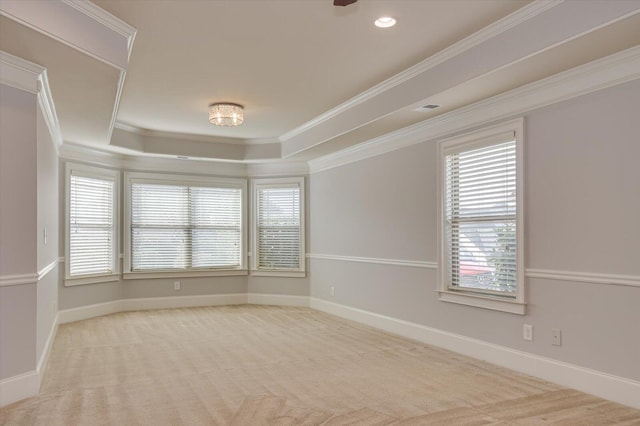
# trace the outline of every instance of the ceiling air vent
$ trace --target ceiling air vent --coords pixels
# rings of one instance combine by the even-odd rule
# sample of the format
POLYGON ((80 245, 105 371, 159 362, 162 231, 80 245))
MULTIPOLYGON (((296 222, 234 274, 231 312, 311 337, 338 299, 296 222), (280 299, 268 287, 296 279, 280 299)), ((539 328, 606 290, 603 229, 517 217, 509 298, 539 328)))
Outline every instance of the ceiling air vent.
POLYGON ((440 105, 432 104, 427 104, 416 109, 416 111, 426 111, 436 109, 440 107, 440 105))

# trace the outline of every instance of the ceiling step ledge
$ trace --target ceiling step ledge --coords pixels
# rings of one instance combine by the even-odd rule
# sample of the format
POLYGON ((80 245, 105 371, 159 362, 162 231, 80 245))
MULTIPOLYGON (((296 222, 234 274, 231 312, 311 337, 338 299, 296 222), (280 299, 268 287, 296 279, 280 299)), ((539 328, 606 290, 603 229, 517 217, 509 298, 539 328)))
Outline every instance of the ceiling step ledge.
POLYGON ((62 135, 49 85, 46 69, 43 67, 3 51, 0 51, 0 83, 21 90, 37 95, 38 104, 43 114, 44 119, 55 147, 56 151, 63 142, 62 135))
POLYGON ((437 140, 457 132, 463 132, 485 124, 517 117, 536 109, 640 78, 640 45, 572 69, 459 109, 378 137, 357 145, 309 161, 310 174, 316 173, 383 154, 419 143, 437 140))
POLYGON ((293 156, 408 107, 417 106, 429 97, 475 78, 481 77, 524 60, 640 12, 636 2, 554 2, 536 2, 505 18, 391 79, 386 81, 297 129, 281 136, 284 158, 293 156))
POLYGON ((136 30, 116 17, 87 1, 68 0, 58 1, 4 1, 0 3, 0 14, 14 20, 47 36, 122 71, 126 71, 136 30))

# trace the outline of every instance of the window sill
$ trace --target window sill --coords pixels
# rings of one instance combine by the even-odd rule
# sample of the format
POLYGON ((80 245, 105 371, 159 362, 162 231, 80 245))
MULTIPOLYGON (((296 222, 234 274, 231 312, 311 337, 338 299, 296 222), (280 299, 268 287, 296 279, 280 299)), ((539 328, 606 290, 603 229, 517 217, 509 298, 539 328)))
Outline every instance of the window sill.
POLYGON ((146 272, 125 272, 123 275, 123 279, 127 280, 138 279, 170 278, 206 277, 225 276, 235 276, 248 275, 248 271, 245 269, 232 269, 234 270, 225 269, 223 270, 189 271, 172 271, 152 272, 154 271, 146 272))
POLYGON ((439 295, 439 300, 444 302, 455 303, 470 306, 499 311, 521 315, 525 315, 526 311, 526 305, 525 303, 512 300, 507 300, 490 296, 474 295, 449 291, 438 291, 439 295))
POLYGON ((94 284, 108 282, 113 282, 121 280, 121 275, 118 273, 115 274, 95 275, 91 276, 75 277, 69 277, 65 278, 64 283, 65 287, 94 284))
POLYGON ((293 277, 302 278, 306 277, 306 271, 296 271, 274 270, 251 270, 251 276, 260 276, 283 277, 293 277))

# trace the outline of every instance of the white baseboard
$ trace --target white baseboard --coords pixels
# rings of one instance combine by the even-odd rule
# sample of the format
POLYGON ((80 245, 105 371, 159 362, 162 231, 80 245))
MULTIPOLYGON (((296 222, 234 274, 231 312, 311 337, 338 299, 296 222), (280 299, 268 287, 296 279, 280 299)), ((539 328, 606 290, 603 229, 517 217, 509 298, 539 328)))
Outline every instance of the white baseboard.
POLYGON ((20 400, 34 396, 38 394, 40 385, 40 376, 36 370, 32 370, 0 381, 0 407, 11 404, 20 400))
POLYGON ((96 317, 120 312, 140 310, 161 309, 191 307, 243 304, 247 304, 247 295, 244 293, 237 293, 233 294, 205 295, 186 296, 121 299, 113 301, 74 308, 59 311, 59 323, 62 324, 96 317))
POLYGON ((271 305, 284 306, 290 306, 309 307, 309 298, 305 296, 282 295, 276 294, 270 294, 248 293, 247 296, 247 303, 250 304, 271 305))
POLYGON ((46 342, 44 348, 37 365, 37 372, 40 378, 40 384, 44 376, 53 344, 57 332, 59 321, 59 316, 60 315, 56 314, 46 342))
MULTIPOLYGON (((640 408, 640 382, 517 350, 410 322, 339 304, 320 299, 301 296, 250 293, 241 294, 213 295, 126 299, 60 311, 58 315, 59 324, 125 311, 202 306, 242 304, 256 304, 290 306, 305 306, 352 320, 392 333, 428 344, 446 349, 575 389, 636 408, 640 408)), ((39 386, 38 372, 33 371, 0 382, 2 396, 10 396, 10 403, 37 393, 39 386)), ((6 405, 3 399, 1 405, 6 405)))
POLYGON ((54 320, 44 348, 37 365, 37 369, 5 379, 0 382, 0 407, 14 403, 23 399, 35 396, 39 393, 40 386, 42 382, 57 330, 58 326, 58 317, 57 314, 54 320))
POLYGON ((80 307, 61 310, 58 313, 59 324, 63 324, 111 314, 123 311, 121 307, 121 300, 117 300, 108 302, 83 306, 80 307))
POLYGON ((243 304, 247 304, 247 297, 246 293, 235 293, 233 294, 198 295, 188 296, 164 297, 139 298, 133 299, 123 299, 119 301, 121 305, 121 311, 180 308, 191 307, 214 306, 243 304))
POLYGON ((429 327, 316 298, 311 298, 309 307, 408 338, 482 360, 526 374, 636 408, 640 409, 640 382, 536 355, 429 327))

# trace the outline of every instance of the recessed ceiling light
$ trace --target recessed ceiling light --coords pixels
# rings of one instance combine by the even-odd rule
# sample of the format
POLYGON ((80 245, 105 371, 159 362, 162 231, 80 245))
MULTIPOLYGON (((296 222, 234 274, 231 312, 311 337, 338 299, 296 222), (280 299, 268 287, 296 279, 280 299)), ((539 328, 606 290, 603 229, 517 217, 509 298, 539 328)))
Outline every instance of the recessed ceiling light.
POLYGON ((393 26, 396 24, 396 20, 394 18, 387 16, 386 16, 378 18, 374 23, 375 25, 376 26, 380 28, 388 28, 393 26))

